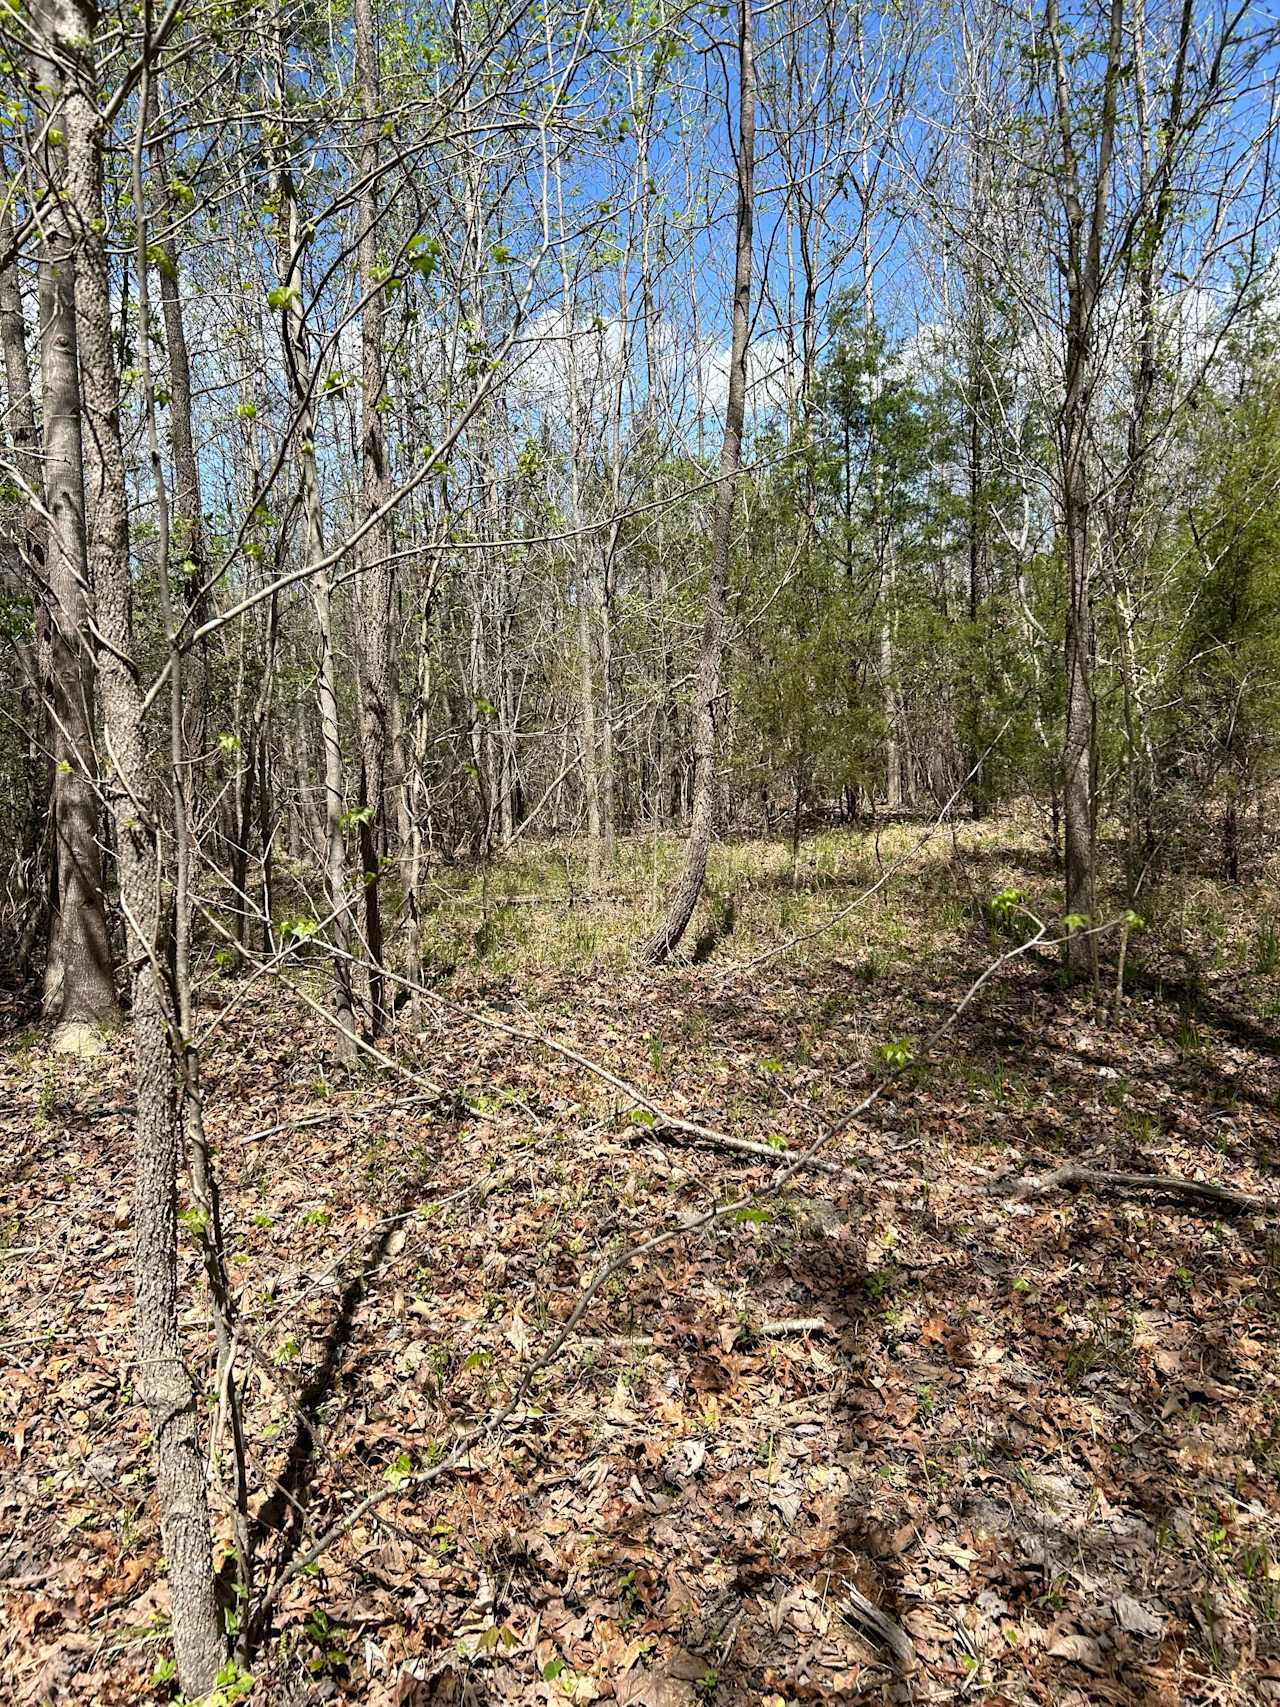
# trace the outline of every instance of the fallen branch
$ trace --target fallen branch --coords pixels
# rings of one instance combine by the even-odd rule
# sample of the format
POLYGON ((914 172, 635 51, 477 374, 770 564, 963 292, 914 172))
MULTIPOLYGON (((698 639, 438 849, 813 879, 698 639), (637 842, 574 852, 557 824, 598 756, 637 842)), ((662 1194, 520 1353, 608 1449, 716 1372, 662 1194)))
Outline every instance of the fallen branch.
POLYGON ((239 1142, 246 1145, 258 1142, 286 1131, 309 1127, 333 1121, 336 1116, 331 1112, 298 1119, 287 1120, 244 1136, 239 1142))
POLYGON ((827 1334, 830 1330, 830 1325, 825 1319, 817 1317, 796 1317, 763 1322, 749 1325, 747 1330, 749 1337, 778 1338, 794 1335, 827 1334))
MULTIPOLYGON (((830 1333, 830 1325, 825 1319, 817 1317, 798 1317, 743 1324, 742 1336, 748 1339, 765 1338, 782 1338, 794 1335, 825 1334, 830 1333)), ((653 1350, 659 1343, 655 1335, 580 1336, 578 1342, 585 1350, 624 1353, 653 1350)))
POLYGON ((1272 1211, 1277 1207, 1265 1199, 1236 1191, 1213 1182, 1195 1180, 1173 1175, 1114 1172, 1068 1164, 1049 1173, 1024 1179, 1007 1195, 1016 1201, 1045 1195, 1057 1189, 1087 1187, 1097 1190, 1145 1192, 1209 1206, 1228 1213, 1255 1214, 1272 1211))
POLYGON ((840 1611, 848 1622, 886 1647, 903 1668, 912 1665, 915 1659, 913 1644, 903 1628, 850 1582, 843 1585, 840 1611))
POLYGON ((679 1134, 705 1146, 765 1159, 780 1165, 793 1164, 834 1177, 846 1177, 857 1181, 861 1176, 837 1162, 784 1147, 773 1146, 763 1142, 736 1137, 666 1113, 636 1091, 635 1095, 646 1113, 652 1115, 652 1124, 646 1126, 633 1121, 627 1132, 636 1139, 662 1137, 665 1132, 679 1134))

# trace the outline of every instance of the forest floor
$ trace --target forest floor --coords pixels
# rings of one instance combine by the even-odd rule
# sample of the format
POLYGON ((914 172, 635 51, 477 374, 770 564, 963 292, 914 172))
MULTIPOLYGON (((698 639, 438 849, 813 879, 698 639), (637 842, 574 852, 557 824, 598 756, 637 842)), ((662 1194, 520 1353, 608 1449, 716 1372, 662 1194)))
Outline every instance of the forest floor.
MULTIPOLYGON (((1050 954, 1009 960, 930 1053, 921 1041, 1010 942, 986 902, 1012 885, 1052 916, 1057 877, 1032 826, 1003 821, 944 832, 824 935, 751 966, 753 958, 848 907, 919 831, 827 831, 805 842, 795 874, 784 846, 749 842, 719 849, 696 962, 648 972, 626 958, 678 850, 638 844, 589 907, 563 864, 541 852, 480 879, 443 873, 431 944, 435 989, 400 1010, 385 1067, 342 1080, 322 1020, 283 984, 209 971, 201 989, 208 1128, 217 1148, 242 1354, 258 1584, 273 1580, 363 1495, 384 1496, 327 1554, 286 1584, 248 1676, 227 1674, 224 1701, 645 1703, 1230 1703, 1280 1699, 1280 1237, 1274 1214, 1236 1218, 1092 1189, 1019 1200, 997 1182, 1080 1160, 1098 1167, 1196 1176, 1280 1200, 1280 868, 1245 890, 1187 883, 1130 947, 1131 984, 1119 1009, 1062 986, 1050 954), (427 1486, 411 1482, 533 1370, 590 1277, 633 1242, 772 1179, 776 1161, 722 1150, 636 1116, 636 1100, 563 1057, 493 1027, 542 1033, 592 1058, 667 1112, 767 1146, 805 1146, 834 1124, 838 1175, 804 1172, 752 1207, 654 1249, 605 1285, 559 1358, 533 1376, 514 1413, 427 1486), (911 1654, 895 1659, 855 1591, 906 1633, 911 1654), (918 1058, 890 1082, 881 1050, 906 1041, 918 1058), (879 1081, 884 1091, 849 1130, 841 1119, 879 1081)), ((160 1702, 174 1698, 146 1425, 131 1383, 130 1098, 125 1044, 89 1065, 52 1057, 15 999, 0 1082, 0 1701, 27 1704, 160 1702)), ((211 1370, 210 1329, 194 1243, 184 1235, 185 1319, 192 1365, 211 1370)), ((230 1545, 227 1429, 213 1421, 218 1544, 230 1545)), ((303 959, 291 977, 316 993, 321 973, 303 959)))

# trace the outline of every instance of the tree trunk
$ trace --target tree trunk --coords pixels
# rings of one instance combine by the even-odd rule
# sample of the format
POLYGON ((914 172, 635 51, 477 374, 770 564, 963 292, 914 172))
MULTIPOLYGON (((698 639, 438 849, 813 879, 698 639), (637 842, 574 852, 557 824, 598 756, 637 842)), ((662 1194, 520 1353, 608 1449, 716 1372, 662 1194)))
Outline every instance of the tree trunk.
MULTIPOLYGON (((167 232, 162 230, 153 246, 158 262, 161 306, 168 360, 170 445, 174 474, 171 555, 180 565, 191 622, 197 629, 213 616, 214 604, 193 428, 192 384, 184 307, 176 248, 167 232)), ((208 745, 209 641, 201 640, 185 654, 183 709, 184 743, 187 756, 203 754, 208 745)), ((150 180, 155 188, 162 220, 170 215, 166 153, 162 128, 156 124, 150 150, 152 165, 150 180)))
MULTIPOLYGON (((39 634, 46 637, 48 625, 42 613, 47 533, 39 508, 43 484, 39 439, 17 263, 15 258, 0 266, 0 332, 5 378, 4 422, 12 449, 13 467, 22 488, 13 537, 0 540, 0 589, 19 608, 29 601, 39 634)), ((46 685, 41 672, 41 652, 48 649, 15 633, 12 642, 19 672, 18 705, 25 741, 30 808, 21 826, 14 825, 16 862, 12 870, 13 895, 21 923, 16 958, 25 973, 36 940, 46 922, 51 895, 43 869, 45 812, 43 802, 52 796, 54 777, 46 757, 51 742, 45 712, 46 685)), ((13 219, 0 216, 0 242, 12 244, 13 219)))
MULTIPOLYGON (((388 531, 380 520, 369 527, 359 546, 359 640, 357 651, 361 673, 361 746, 363 791, 359 838, 363 876, 370 1032, 375 1039, 386 1027, 383 968, 384 947, 380 908, 381 857, 387 841, 385 772, 389 740, 389 689, 388 644, 391 597, 388 531)), ((358 208, 362 362, 361 477, 364 519, 379 515, 387 501, 386 447, 382 423, 383 377, 383 294, 377 278, 378 214, 377 177, 379 157, 379 73, 372 0, 355 0, 354 13, 357 88, 362 127, 358 208)))
MULTIPOLYGON (((44 423, 44 505, 50 521, 46 567, 54 760, 53 816, 55 829, 51 919, 44 996, 46 1014, 57 1019, 54 1047, 77 1053, 97 1051, 101 1029, 120 1021, 104 902, 94 727, 95 673, 91 637, 92 585, 86 543, 80 376, 77 343, 75 238, 54 195, 43 216, 44 241, 39 263, 39 311, 44 423)), ((76 14, 56 0, 43 11, 35 27, 37 43, 54 45, 76 14)), ((36 49, 32 69, 43 100, 56 107, 62 77, 55 58, 36 49)), ((46 142, 40 177, 55 186, 60 172, 60 148, 46 142)))
MULTIPOLYGON (((1065 827, 1065 912, 1068 917, 1093 922, 1095 907, 1094 842, 1095 717, 1091 679, 1094 640, 1091 598, 1091 501, 1088 454, 1095 377, 1098 307, 1101 291, 1102 253, 1116 124, 1116 91, 1122 48, 1123 0, 1111 0, 1108 44, 1091 209, 1086 213, 1058 12, 1058 0, 1047 0, 1046 27, 1054 55, 1055 105, 1062 150, 1061 192, 1064 202, 1067 249, 1065 264, 1068 311, 1064 356, 1065 378, 1063 403, 1058 422, 1062 530, 1066 575, 1065 669, 1066 697, 1062 798, 1065 827)), ((1095 940, 1081 928, 1068 929, 1065 953, 1068 967, 1078 975, 1095 966, 1095 940)))
POLYGON ((702 890, 712 834, 715 799, 716 706, 720 696, 732 529, 745 409, 747 355, 750 333, 754 172, 755 81, 751 16, 747 0, 738 0, 739 109, 735 273, 732 308, 733 318, 726 417, 713 514, 709 587, 701 638, 694 716, 694 802, 684 872, 660 925, 641 947, 642 957, 651 962, 666 960, 683 938, 702 890))
MULTIPOLYGON (((317 636, 317 692, 324 774, 324 890, 327 919, 324 933, 331 947, 336 1059, 345 1069, 355 1066, 358 1054, 351 981, 351 925, 345 889, 345 788, 333 629, 331 571, 324 563, 325 554, 322 504, 315 445, 316 420, 309 379, 309 349, 301 298, 303 249, 296 195, 289 169, 277 161, 274 176, 280 203, 282 286, 290 294, 281 311, 281 331, 295 417, 294 430, 302 495, 305 563, 314 566, 310 584, 317 636)), ((284 108, 283 44, 277 39, 274 99, 284 108)))
MULTIPOLYGON (((597 738, 591 610, 592 596, 587 576, 584 571, 579 577, 575 593, 577 602, 582 765, 587 845, 587 891, 592 894, 598 887, 601 873, 601 825, 599 755, 597 738)), ((587 560, 587 542, 578 539, 579 563, 584 566, 587 560)))
MULTIPOLYGON (((16 561, 0 561, 0 569, 11 582, 13 592, 34 595, 44 572, 45 528, 37 507, 42 491, 40 444, 16 258, 0 267, 0 345, 3 354, 6 394, 4 425, 12 445, 14 469, 23 485, 19 527, 13 542, 16 561)), ((32 689, 38 686, 37 668, 29 643, 20 639, 17 644, 24 680, 32 689)), ((7 246, 13 242, 12 218, 0 218, 0 240, 7 246)))
POLYGON ((183 1357, 179 1330, 177 1284, 176 1183, 181 1148, 175 1106, 174 1016, 168 1011, 160 971, 164 952, 159 828, 151 796, 143 726, 143 698, 133 659, 127 500, 112 333, 111 300, 101 183, 102 125, 92 98, 93 69, 86 45, 92 40, 93 13, 53 0, 40 19, 62 62, 76 68, 65 99, 67 211, 77 246, 75 293, 83 409, 97 449, 91 568, 102 644, 98 657, 111 766, 106 785, 115 821, 121 897, 133 950, 133 1023, 136 1078, 135 1280, 137 1304, 137 1385, 150 1417, 179 1683, 190 1697, 209 1690, 225 1654, 215 1596, 204 1466, 196 1429, 195 1395, 183 1357))

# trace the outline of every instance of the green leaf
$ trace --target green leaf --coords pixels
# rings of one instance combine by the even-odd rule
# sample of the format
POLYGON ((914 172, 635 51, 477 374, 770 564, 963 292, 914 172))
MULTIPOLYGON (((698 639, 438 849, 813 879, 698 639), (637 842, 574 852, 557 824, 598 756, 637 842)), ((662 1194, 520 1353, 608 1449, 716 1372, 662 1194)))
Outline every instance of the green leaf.
POLYGON ((273 312, 287 309, 291 304, 301 301, 301 292, 297 284, 280 285, 273 288, 268 292, 267 299, 268 306, 273 312))
POLYGON ((156 243, 147 244, 146 253, 146 260, 149 265, 154 267, 166 278, 173 279, 176 275, 176 267, 172 257, 163 245, 156 243))
POLYGON ((385 1470, 383 1479, 390 1488, 397 1489, 404 1485, 412 1474, 412 1465, 409 1455, 402 1451, 385 1470))

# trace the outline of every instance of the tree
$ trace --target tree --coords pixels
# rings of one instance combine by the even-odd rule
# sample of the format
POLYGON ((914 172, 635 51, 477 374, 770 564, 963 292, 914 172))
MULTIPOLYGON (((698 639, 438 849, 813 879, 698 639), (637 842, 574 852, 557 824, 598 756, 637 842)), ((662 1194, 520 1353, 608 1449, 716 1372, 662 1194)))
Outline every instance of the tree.
POLYGON ((712 835, 715 798, 716 713, 721 691, 724 631, 729 582, 731 536, 744 424, 750 327, 754 176, 755 85, 753 27, 748 0, 738 0, 738 126, 736 150, 736 234, 732 305, 732 326, 725 422, 712 520, 708 590, 701 637, 693 721, 694 757, 693 808, 683 875, 669 901, 664 918, 641 948, 642 957, 652 962, 664 961, 677 947, 686 930, 702 890, 712 835))
POLYGON ((389 628, 392 596, 388 531, 382 522, 388 499, 384 424, 383 277, 378 259, 380 116, 378 61, 372 0, 356 0, 354 11, 357 92, 361 123, 357 215, 361 295, 361 497, 366 530, 359 549, 361 562, 359 642, 362 787, 358 818, 365 907, 365 944, 369 961, 369 1017, 371 1037, 379 1037, 388 1018, 382 967, 384 951, 379 893, 387 826, 385 778, 389 744, 389 628))
MULTIPOLYGON (((210 1689, 224 1655, 220 1617, 215 1603, 211 1536, 203 1462, 196 1431, 195 1394, 183 1355, 178 1323, 176 1184, 182 1146, 174 1099, 176 1028, 163 973, 166 952, 162 862, 163 807, 154 797, 149 772, 129 580, 129 538, 125 464, 121 439, 102 185, 102 127, 92 55, 93 15, 72 0, 52 0, 38 24, 50 58, 73 69, 61 102, 66 134, 65 197, 69 227, 76 246, 75 306, 84 417, 97 451, 90 569, 97 602, 98 658, 111 771, 104 784, 115 824, 120 894, 132 951, 132 1024, 136 1090, 134 1223, 137 1385, 150 1418, 179 1680, 188 1695, 210 1689)), ((149 13, 144 21, 144 57, 151 53, 149 13)))
POLYGON ((1082 119, 1073 106, 1057 0, 1046 0, 1045 22, 1053 64, 1053 109, 1060 140, 1057 187, 1062 202, 1067 310, 1063 365, 1063 401, 1057 424, 1063 547, 1066 578, 1066 717, 1063 765, 1065 844, 1065 910, 1078 926, 1068 936, 1066 955, 1073 972, 1082 973, 1095 963, 1095 939, 1080 927, 1095 920, 1096 906, 1094 858, 1096 749, 1095 710, 1091 682, 1094 649, 1092 492, 1089 459, 1097 370, 1100 304, 1123 53, 1123 0, 1111 0, 1103 62, 1096 146, 1086 167, 1077 135, 1082 119))

